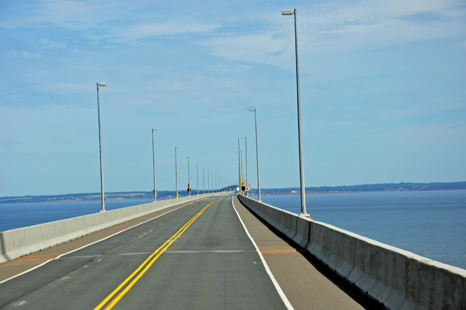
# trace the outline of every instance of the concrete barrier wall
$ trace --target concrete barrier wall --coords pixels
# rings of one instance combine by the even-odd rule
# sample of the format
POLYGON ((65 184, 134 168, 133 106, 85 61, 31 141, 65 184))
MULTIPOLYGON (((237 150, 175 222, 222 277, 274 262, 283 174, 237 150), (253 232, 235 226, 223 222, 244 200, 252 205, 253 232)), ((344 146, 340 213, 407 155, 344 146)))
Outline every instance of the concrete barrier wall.
POLYGON ((401 249, 396 248, 327 224, 300 217, 295 214, 243 196, 238 196, 241 202, 265 221, 290 238, 325 264, 332 270, 365 293, 380 302, 388 309, 461 309, 466 310, 466 270, 431 260, 401 249))
POLYGON ((3 240, 3 235, 1 231, 0 233, 0 264, 6 262, 10 261, 9 260, 5 255, 4 253, 3 240))
POLYGON ((188 196, 176 199, 165 200, 129 207, 98 213, 47 223, 26 227, 1 232, 0 247, 0 263, 7 261, 60 244, 76 239, 100 230, 170 207, 176 205, 218 195, 220 194, 205 194, 201 195, 188 196))

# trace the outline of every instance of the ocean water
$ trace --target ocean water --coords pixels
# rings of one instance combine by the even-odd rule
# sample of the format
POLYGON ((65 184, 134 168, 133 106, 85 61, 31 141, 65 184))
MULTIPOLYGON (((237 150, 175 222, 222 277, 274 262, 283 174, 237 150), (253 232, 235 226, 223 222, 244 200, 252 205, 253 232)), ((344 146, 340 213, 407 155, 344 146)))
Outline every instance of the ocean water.
MULTIPOLYGON (((462 190, 446 191, 392 192, 349 193, 306 194, 307 213, 314 213, 315 219, 381 242, 400 248, 431 259, 462 268, 466 270, 466 191, 462 190)), ((300 195, 271 195, 261 197, 265 203, 299 214, 300 210, 300 195)))
MULTIPOLYGON (((17 228, 70 218, 99 212, 101 209, 101 202, 100 201, 82 201, 60 202, 15 203, 4 203, 0 204, 0 231, 4 231, 17 228)), ((154 200, 138 199, 131 199, 129 200, 105 200, 105 206, 106 210, 112 210, 142 204, 151 202, 154 200)))

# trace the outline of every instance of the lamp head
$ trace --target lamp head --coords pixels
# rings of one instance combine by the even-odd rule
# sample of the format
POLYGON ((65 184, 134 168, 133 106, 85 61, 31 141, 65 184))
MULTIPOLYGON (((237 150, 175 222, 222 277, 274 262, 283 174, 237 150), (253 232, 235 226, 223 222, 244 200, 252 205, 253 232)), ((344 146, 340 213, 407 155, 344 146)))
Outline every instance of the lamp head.
POLYGON ((253 112, 257 110, 254 108, 249 109, 250 112, 253 112))
POLYGON ((157 131, 157 128, 152 128, 152 131, 157 131))
POLYGON ((98 84, 96 85, 101 87, 106 86, 106 83, 104 82, 102 83, 96 83, 98 84))
POLYGON ((282 15, 293 15, 295 13, 294 10, 282 10, 282 15))

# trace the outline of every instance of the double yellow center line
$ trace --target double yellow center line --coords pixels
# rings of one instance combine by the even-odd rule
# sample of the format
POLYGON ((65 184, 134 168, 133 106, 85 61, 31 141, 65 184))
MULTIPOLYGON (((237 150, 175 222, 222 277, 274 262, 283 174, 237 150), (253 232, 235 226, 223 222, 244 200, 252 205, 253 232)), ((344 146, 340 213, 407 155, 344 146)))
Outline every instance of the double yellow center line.
POLYGON ((160 256, 177 238, 181 236, 184 232, 204 211, 218 199, 216 199, 207 205, 202 209, 182 227, 169 239, 150 255, 129 277, 125 280, 93 310, 98 310, 105 306, 108 302, 108 305, 103 309, 112 309, 115 304, 123 297, 144 274, 160 256), (130 281, 131 281, 127 286, 126 284, 130 281))

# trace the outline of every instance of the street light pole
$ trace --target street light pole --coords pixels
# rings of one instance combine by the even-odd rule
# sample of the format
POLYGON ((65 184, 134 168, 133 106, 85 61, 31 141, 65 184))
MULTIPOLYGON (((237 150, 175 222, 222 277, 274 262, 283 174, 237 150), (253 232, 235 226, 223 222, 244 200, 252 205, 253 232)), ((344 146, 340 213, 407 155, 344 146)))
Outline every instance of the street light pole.
POLYGON ((190 173, 189 162, 190 156, 188 156, 188 196, 192 195, 191 194, 190 187, 191 189, 190 184, 190 173))
POLYGON ((241 194, 242 192, 242 184, 241 167, 241 157, 240 142, 240 138, 238 138, 238 154, 239 158, 238 162, 239 166, 238 165, 239 171, 239 190, 241 194))
POLYGON ((256 108, 252 108, 254 109, 249 109, 250 112, 254 112, 255 120, 255 127, 256 145, 256 150, 257 168, 257 173, 258 191, 258 201, 261 201, 260 182, 259 163, 258 144, 257 124, 256 108))
POLYGON ((178 188, 177 177, 178 173, 177 166, 177 152, 176 150, 180 147, 175 147, 175 166, 176 182, 176 198, 178 198, 178 188))
POLYGON ((203 166, 203 194, 205 194, 205 166, 203 166))
POLYGON ((246 187, 248 187, 248 165, 247 154, 248 156, 247 149, 247 136, 245 136, 241 138, 245 139, 245 151, 246 167, 246 187))
POLYGON ((198 172, 199 162, 197 162, 197 195, 199 195, 199 176, 198 174, 199 170, 198 172))
POLYGON ((153 171, 154 189, 154 201, 156 201, 156 194, 157 196, 156 189, 156 182, 155 165, 155 159, 154 142, 154 131, 157 131, 157 128, 153 128, 152 131, 152 141, 153 165, 153 171))
POLYGON ((296 70, 297 96, 297 103, 298 125, 299 154, 300 178, 300 184, 301 206, 301 216, 309 217, 306 211, 305 188, 304 169, 303 158, 302 145, 301 122, 301 115, 300 92, 299 72, 298 49, 297 23, 297 10, 296 9, 292 10, 282 10, 282 15, 294 15, 295 40, 295 48, 296 70))
POLYGON ((106 86, 106 83, 100 83, 96 82, 97 90, 97 96, 98 116, 99 137, 99 143, 100 163, 100 169, 101 189, 101 211, 99 212, 105 212, 105 205, 104 188, 103 167, 102 156, 101 135, 101 129, 100 112, 99 91, 99 86, 103 87, 106 86))
POLYGON ((210 169, 208 169, 208 188, 207 192, 209 193, 210 183, 210 169))

